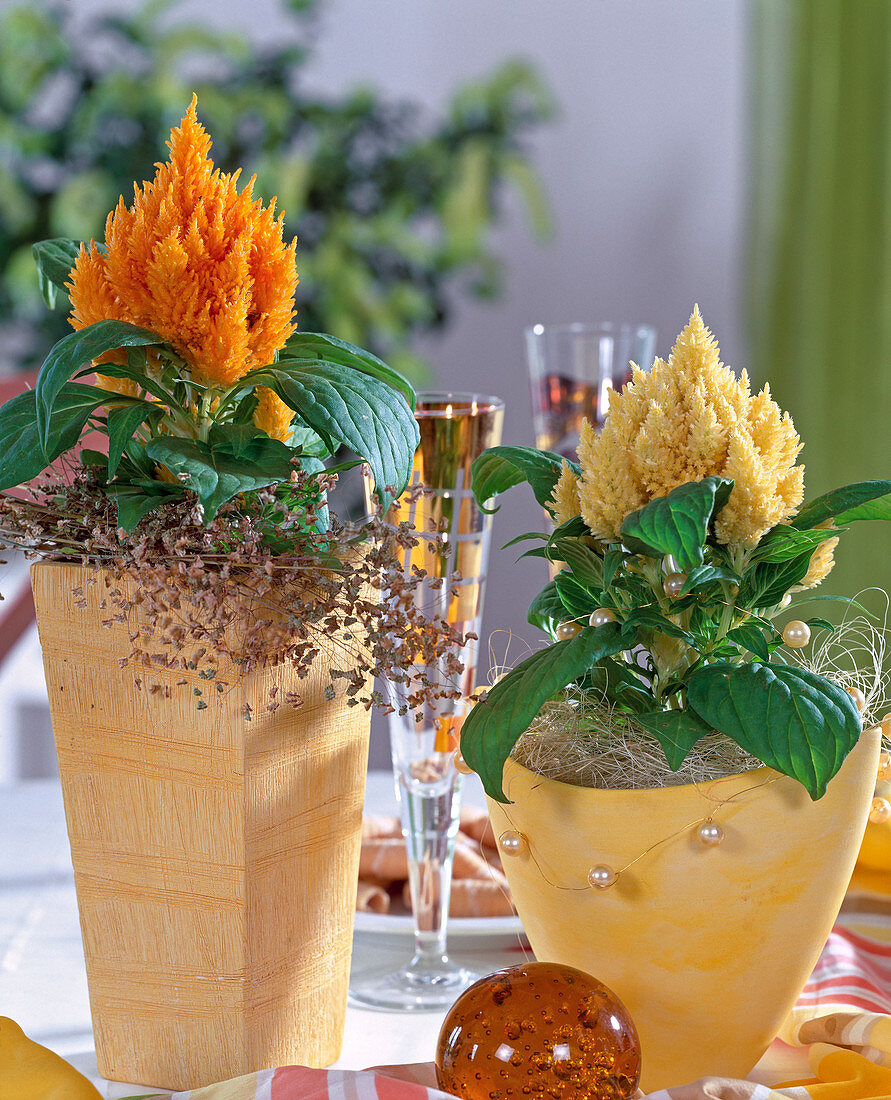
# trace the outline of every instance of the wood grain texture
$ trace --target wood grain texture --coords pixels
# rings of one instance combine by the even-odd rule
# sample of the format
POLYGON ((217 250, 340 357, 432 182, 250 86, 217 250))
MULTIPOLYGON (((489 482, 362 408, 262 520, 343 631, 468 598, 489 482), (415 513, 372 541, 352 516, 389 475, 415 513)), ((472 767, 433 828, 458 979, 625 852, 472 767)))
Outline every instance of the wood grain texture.
POLYGON ((346 1003, 370 718, 362 707, 348 707, 341 691, 333 701, 323 699, 328 679, 322 659, 302 682, 285 667, 245 673, 221 661, 216 681, 200 678, 197 671, 121 668, 118 659, 132 649, 127 634, 147 631, 134 607, 129 622, 104 628, 103 585, 89 586, 82 566, 40 562, 31 571, 76 882, 99 1067, 103 1076, 181 1091, 267 1067, 291 1064, 327 1066, 340 1054, 346 1003), (297 712, 283 706, 273 715, 266 706, 271 688, 299 690, 305 701, 297 712), (72 589, 83 585, 86 608, 75 608, 72 589), (148 690, 155 683, 170 687, 169 697, 148 690), (244 720, 244 703, 253 709, 253 721, 244 720), (196 688, 208 706, 198 711, 196 688))

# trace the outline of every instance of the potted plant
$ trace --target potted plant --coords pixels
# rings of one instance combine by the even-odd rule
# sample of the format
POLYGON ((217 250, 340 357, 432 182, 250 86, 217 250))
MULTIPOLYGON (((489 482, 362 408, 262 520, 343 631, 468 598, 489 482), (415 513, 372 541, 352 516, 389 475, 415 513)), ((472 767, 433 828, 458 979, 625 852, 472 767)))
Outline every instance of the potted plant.
POLYGON ((532 604, 528 618, 553 641, 507 672, 476 704, 462 729, 461 754, 484 781, 515 901, 537 958, 574 965, 608 983, 628 1006, 642 1038, 645 1090, 676 1085, 703 1075, 745 1076, 766 1048, 805 983, 833 922, 853 867, 875 784, 881 729, 874 725, 877 701, 864 676, 825 660, 826 644, 807 650, 811 632, 834 629, 820 617, 774 625, 780 612, 798 607, 831 569, 838 536, 854 520, 891 518, 891 480, 846 486, 803 506, 803 467, 796 462, 801 445, 788 414, 720 363, 718 348, 696 309, 670 354, 613 396, 602 433, 584 425, 576 464, 526 448, 493 448, 476 461, 473 490, 483 506, 495 494, 525 479, 557 527, 530 552, 562 566, 532 604))
POLYGON ((329 516, 326 496, 342 467, 324 463, 343 444, 370 467, 383 507, 407 482, 418 437, 409 384, 373 355, 329 336, 294 331, 294 244, 282 240, 282 216, 213 166, 194 100, 169 141, 170 160, 109 215, 104 244, 53 240, 34 247, 46 297, 63 285, 71 296, 73 332, 53 346, 35 386, 0 407, 0 490, 1 537, 43 558, 32 574, 81 915, 99 1067, 104 1076, 183 1090, 276 1064, 327 1065, 339 1055, 344 1020, 358 859, 373 675, 404 676, 392 634, 408 637, 407 651, 452 657, 454 634, 447 624, 415 618, 398 554, 412 533, 373 521, 360 531, 329 516), (88 433, 104 445, 82 446, 88 433))

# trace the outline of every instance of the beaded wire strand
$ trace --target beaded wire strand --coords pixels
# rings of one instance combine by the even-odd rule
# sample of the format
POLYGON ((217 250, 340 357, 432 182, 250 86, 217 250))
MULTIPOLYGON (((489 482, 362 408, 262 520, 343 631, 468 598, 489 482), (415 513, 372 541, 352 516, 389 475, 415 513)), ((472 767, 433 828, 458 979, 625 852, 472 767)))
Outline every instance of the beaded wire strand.
MULTIPOLYGON (((701 790, 698 784, 694 784, 700 797, 712 803, 715 808, 704 818, 699 816, 649 846, 620 868, 612 869, 605 865, 598 865, 589 872, 589 881, 583 886, 567 886, 552 881, 545 872, 527 836, 516 828, 507 810, 502 810, 516 836, 521 838, 524 843, 509 854, 514 855, 525 850, 546 883, 553 888, 568 892, 584 892, 594 888, 604 889, 615 884, 623 874, 655 850, 681 836, 686 835, 698 824, 701 828, 714 824, 714 814, 723 806, 737 804, 746 797, 776 782, 781 777, 774 775, 726 798, 720 798, 701 790), (605 876, 602 882, 591 881, 590 876, 597 872, 609 872, 612 877, 605 876)), ((723 840, 723 830, 716 826, 720 835, 715 840, 706 840, 700 835, 701 842, 708 847, 713 846, 723 840)), ((499 837, 499 850, 507 855, 501 843, 504 831, 499 837)), ((537 783, 532 786, 530 794, 541 785, 537 783)))

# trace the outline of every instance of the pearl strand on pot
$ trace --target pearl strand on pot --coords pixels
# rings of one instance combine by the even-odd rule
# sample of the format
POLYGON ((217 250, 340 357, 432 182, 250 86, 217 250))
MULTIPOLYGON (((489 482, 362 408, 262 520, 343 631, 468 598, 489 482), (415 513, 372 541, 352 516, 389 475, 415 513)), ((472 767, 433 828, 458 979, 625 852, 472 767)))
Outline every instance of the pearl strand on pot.
POLYGON ((877 796, 873 798, 871 803, 868 817, 870 822, 877 824, 883 824, 891 818, 891 803, 885 798, 877 796))
POLYGON ((705 847, 713 847, 719 845, 724 840, 725 834, 721 826, 715 823, 710 818, 701 825, 698 831, 698 839, 705 847))
MULTIPOLYGON (((697 840, 706 849, 719 846, 725 839, 724 829, 713 820, 713 814, 705 818, 690 822, 670 835, 655 842, 622 867, 617 869, 603 863, 592 866, 586 875, 586 887, 561 886, 553 882, 545 875, 540 863, 532 851, 529 839, 526 835, 513 827, 502 832, 498 838, 498 848, 502 855, 511 859, 528 855, 532 860, 546 882, 553 888, 575 892, 587 889, 605 890, 615 885, 622 874, 657 848, 682 835, 689 833, 695 827, 697 840)), ((747 794, 771 783, 775 779, 769 779, 740 793, 747 794)), ((737 797, 718 801, 720 805, 738 801, 737 797)), ((506 819, 511 822, 507 810, 503 809, 506 819)), ((887 804, 891 817, 891 804, 887 804)))
MULTIPOLYGON (((500 807, 511 827, 499 834, 498 845, 501 854, 508 858, 529 857, 547 884, 553 888, 570 892, 592 890, 605 891, 616 885, 623 874, 657 848, 683 835, 690 835, 695 828, 695 838, 704 849, 715 849, 727 838, 724 828, 714 820, 714 811, 705 818, 697 818, 667 836, 656 841, 622 867, 615 868, 605 863, 593 864, 587 873, 585 886, 564 886, 550 880, 544 871, 534 851, 529 837, 514 827, 506 808, 500 807)), ((777 781, 780 776, 774 775, 723 800, 700 791, 700 795, 718 807, 740 803, 741 799, 777 781)), ((891 818, 891 801, 878 796, 873 799, 869 813, 869 821, 883 823, 891 818)), ((883 752, 879 760, 879 778, 891 778, 891 752, 883 752)), ((883 730, 891 725, 891 712, 883 720, 883 730)))
POLYGON ((525 854, 528 850, 528 842, 523 834, 515 830, 506 830, 500 834, 498 841, 498 847, 502 854, 506 856, 513 857, 525 854))

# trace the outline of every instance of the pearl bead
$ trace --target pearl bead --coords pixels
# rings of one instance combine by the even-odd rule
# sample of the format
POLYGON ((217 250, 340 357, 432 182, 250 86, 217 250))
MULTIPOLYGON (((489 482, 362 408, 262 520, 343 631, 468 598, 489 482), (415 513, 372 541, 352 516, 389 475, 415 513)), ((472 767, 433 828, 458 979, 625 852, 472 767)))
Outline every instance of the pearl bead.
POLYGON ((869 821, 873 823, 880 824, 887 822, 891 816, 891 802, 884 798, 880 797, 874 797, 871 803, 869 814, 869 821))
POLYGON ((673 598, 679 596, 688 577, 683 573, 671 573, 664 579, 663 588, 666 595, 673 598))
POLYGON ((878 768, 878 780, 884 780, 891 779, 891 752, 885 751, 880 753, 878 768))
POLYGON ((804 647, 809 643, 811 634, 810 629, 805 622, 797 620, 791 620, 783 629, 782 636, 784 643, 790 648, 798 649, 804 647))
POLYGON ((724 832, 721 826, 711 821, 707 821, 699 827, 698 834, 699 841, 706 847, 713 847, 718 845, 724 840, 725 836, 724 832))
POLYGON ((866 699, 864 694, 858 687, 850 687, 846 689, 854 702, 858 710, 862 713, 866 707, 866 699))
POLYGON ((503 855, 513 857, 524 854, 528 849, 528 843, 525 836, 521 833, 514 830, 506 830, 498 837, 498 846, 503 855))
POLYGON ((589 625, 596 628, 604 625, 608 623, 617 621, 615 612, 607 608, 598 608, 589 616, 589 625))
POLYGON ((610 867, 605 865, 597 865, 589 870, 587 876, 587 880, 590 886, 600 889, 605 889, 614 885, 618 878, 618 873, 610 867))
POLYGON ((473 768, 470 767, 463 756, 459 751, 455 751, 453 758, 453 763, 456 771, 464 775, 468 775, 473 773, 473 768))
POLYGON ((560 623, 557 627, 555 632, 558 640, 568 640, 573 638, 581 632, 582 626, 577 622, 572 620, 568 620, 560 623))

